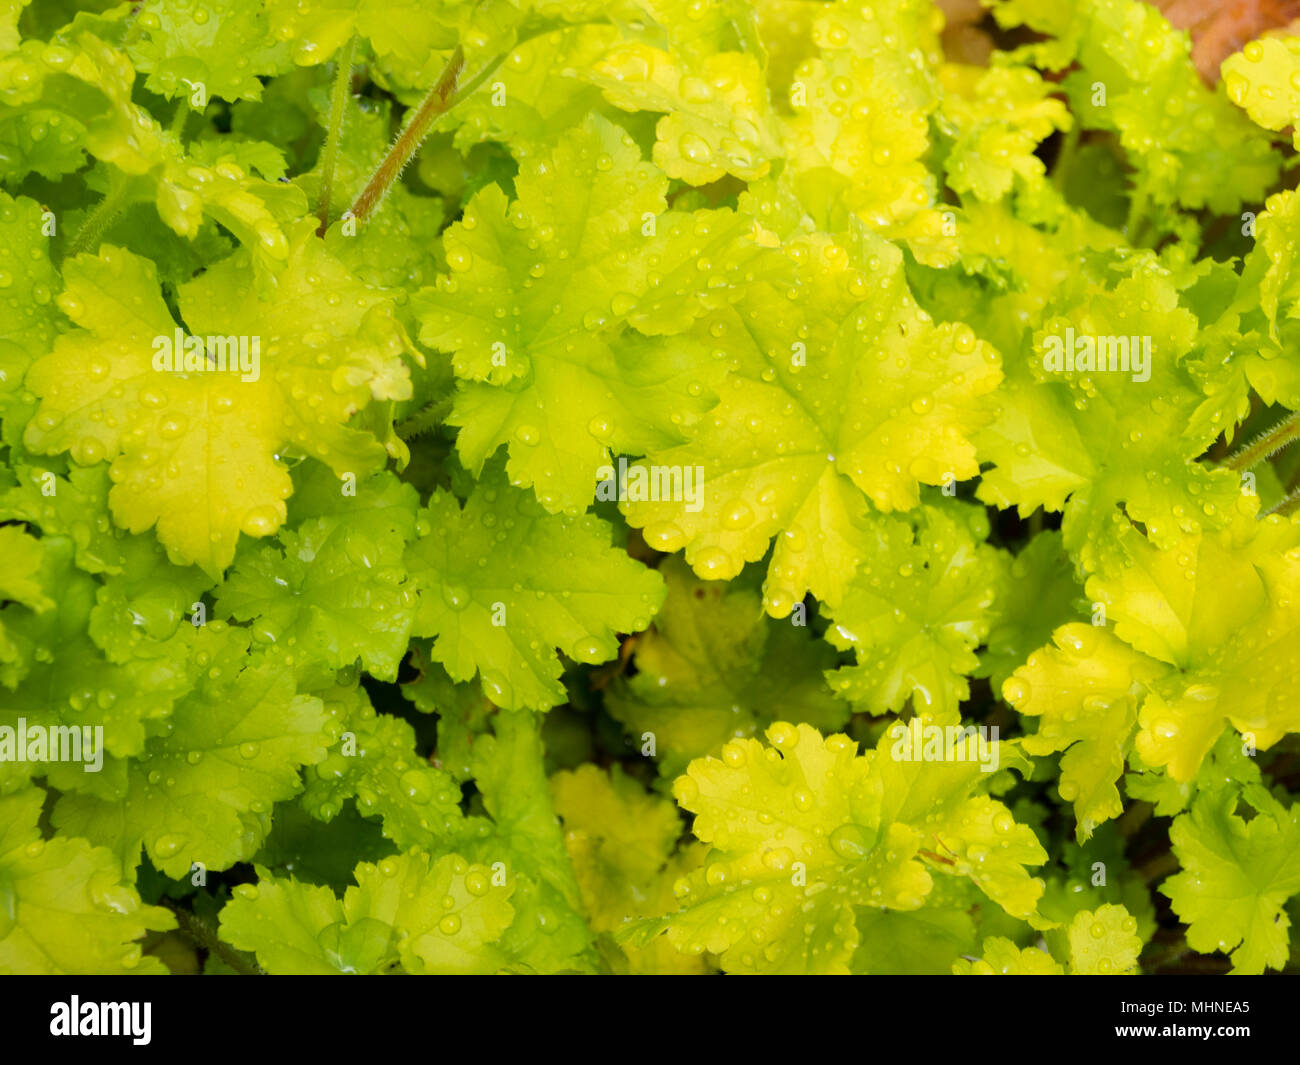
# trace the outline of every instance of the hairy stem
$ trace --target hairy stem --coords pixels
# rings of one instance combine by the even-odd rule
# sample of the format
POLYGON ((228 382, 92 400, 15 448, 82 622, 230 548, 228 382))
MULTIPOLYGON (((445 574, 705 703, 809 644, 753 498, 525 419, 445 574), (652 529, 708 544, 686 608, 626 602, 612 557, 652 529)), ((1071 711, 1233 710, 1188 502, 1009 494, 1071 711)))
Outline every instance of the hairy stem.
POLYGON ((1276 505, 1268 510, 1264 516, 1273 515, 1288 517, 1300 510, 1300 490, 1292 492, 1276 505))
POLYGON ((404 441, 431 430, 441 424, 452 410, 452 397, 444 397, 434 401, 419 411, 406 418, 395 426, 395 432, 404 441))
POLYGON ((96 250, 103 235, 125 205, 129 179, 115 169, 111 174, 109 187, 104 197, 85 219, 68 246, 66 257, 70 258, 81 253, 96 250))
POLYGON ((413 117, 400 134, 351 207, 351 213, 359 221, 363 221, 375 211, 434 126, 436 120, 474 92, 504 61, 506 53, 497 56, 465 85, 457 89, 457 83, 464 66, 463 51, 457 47, 433 87, 421 103, 413 117))
POLYGON ((434 120, 448 110, 464 63, 463 51, 458 47, 452 54, 436 82, 419 106, 415 114, 398 136, 387 154, 352 205, 351 212, 356 219, 363 221, 376 209, 430 131, 434 120))
POLYGON ((206 921, 171 901, 164 899, 163 903, 176 917, 181 928, 198 946, 219 958, 237 972, 246 975, 260 975, 264 973, 252 957, 230 946, 220 939, 216 932, 206 921))
POLYGON ((1249 443, 1228 457, 1224 463, 1226 468, 1239 471, 1250 469, 1300 438, 1300 413, 1294 413, 1271 429, 1257 436, 1249 443))
POLYGON ((357 39, 355 33, 339 53, 332 93, 328 129, 324 148, 322 181, 317 211, 320 224, 317 232, 322 237, 328 225, 331 196, 342 132, 351 85, 351 74, 357 39))

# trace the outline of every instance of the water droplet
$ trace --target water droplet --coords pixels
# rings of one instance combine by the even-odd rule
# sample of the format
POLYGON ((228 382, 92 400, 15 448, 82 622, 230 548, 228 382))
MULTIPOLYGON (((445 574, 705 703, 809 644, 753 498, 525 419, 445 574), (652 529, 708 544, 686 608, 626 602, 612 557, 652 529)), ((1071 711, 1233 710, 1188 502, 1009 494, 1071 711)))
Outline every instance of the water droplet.
POLYGON ((589 637, 578 641, 574 646, 571 657, 580 663, 594 664, 604 661, 606 656, 598 640, 593 637, 589 637))
POLYGON ((776 722, 767 731, 767 737, 772 744, 784 751, 791 751, 797 746, 799 738, 798 729, 793 725, 786 722, 776 722))
POLYGON ((723 509, 723 523, 728 529, 741 530, 749 527, 754 522, 754 513, 745 500, 735 499, 727 503, 723 509))
POLYGON ((668 553, 675 551, 684 545, 686 537, 684 532, 676 525, 670 522, 649 524, 643 531, 643 536, 648 546, 656 550, 668 553))
POLYGON ((153 849, 156 855, 163 859, 169 858, 177 854, 184 844, 184 840, 178 836, 169 834, 159 837, 156 841, 153 849))
POLYGON ((253 508, 246 512, 241 520, 241 530, 249 536, 260 537, 271 535, 278 529, 283 519, 283 514, 280 508, 273 505, 266 505, 253 508))
POLYGON ((731 558, 725 551, 718 547, 707 547, 700 551, 694 560, 694 567, 697 573, 706 579, 722 579, 730 577, 733 564, 731 558))
POLYGON ((1029 684, 1020 677, 1014 676, 1003 683, 1002 690, 1003 698, 1013 706, 1018 706, 1028 699, 1030 692, 1029 684))
POLYGON ((712 161, 712 151, 707 141, 701 136, 693 132, 683 133, 679 139, 678 144, 679 151, 684 158, 691 162, 701 166, 708 166, 712 161))
POLYGON ((417 804, 427 804, 432 798, 434 790, 434 785, 428 774, 417 769, 412 769, 402 774, 399 780, 400 785, 404 794, 417 804))

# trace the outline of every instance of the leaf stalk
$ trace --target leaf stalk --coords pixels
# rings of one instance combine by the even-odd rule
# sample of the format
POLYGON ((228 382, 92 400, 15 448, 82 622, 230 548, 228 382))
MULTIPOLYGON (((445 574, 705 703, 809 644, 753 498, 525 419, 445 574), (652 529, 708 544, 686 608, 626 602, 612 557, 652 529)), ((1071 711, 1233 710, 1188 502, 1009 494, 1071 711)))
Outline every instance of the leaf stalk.
POLYGON ((163 903, 175 916, 181 929, 201 948, 215 955, 237 972, 246 975, 262 975, 263 971, 250 956, 230 946, 220 939, 217 933, 206 921, 170 900, 162 899, 163 903))
POLYGON ((1269 430, 1256 436, 1252 441, 1228 457, 1224 463, 1224 467, 1237 471, 1248 470, 1280 451, 1300 437, 1300 411, 1288 417, 1269 430))
POLYGON ((126 204, 129 179, 119 171, 113 170, 110 175, 108 190, 103 198, 85 219, 68 246, 66 257, 70 258, 82 253, 96 250, 104 234, 126 204))
POLYGON ((359 221, 365 221, 380 205, 390 189, 441 116, 449 112, 478 88, 503 62, 508 52, 500 53, 466 84, 458 87, 458 80, 464 68, 464 52, 458 46, 435 83, 352 205, 351 214, 359 221))
POLYGON ((343 127, 345 122, 347 105, 350 94, 352 71, 357 40, 355 33, 339 53, 332 91, 329 121, 322 163, 323 174, 316 216, 321 220, 316 235, 323 236, 328 225, 331 197, 343 127))

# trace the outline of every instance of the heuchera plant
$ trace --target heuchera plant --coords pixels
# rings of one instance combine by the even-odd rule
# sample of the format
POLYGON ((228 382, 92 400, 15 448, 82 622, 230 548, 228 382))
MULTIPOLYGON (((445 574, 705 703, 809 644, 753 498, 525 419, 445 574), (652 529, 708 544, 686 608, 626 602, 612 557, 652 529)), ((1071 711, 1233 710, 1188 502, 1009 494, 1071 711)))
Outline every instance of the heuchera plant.
POLYGON ((1300 872, 1300 690, 1300 463, 1282 448, 1300 434, 1300 201, 1292 191, 1300 39, 1266 35, 1228 58, 1212 86, 1192 66, 1189 36, 1137 0, 1001 0, 960 28, 923 0, 240 0, 3 0, 0 30, 0 972, 1104 973, 1286 969, 1300 872))

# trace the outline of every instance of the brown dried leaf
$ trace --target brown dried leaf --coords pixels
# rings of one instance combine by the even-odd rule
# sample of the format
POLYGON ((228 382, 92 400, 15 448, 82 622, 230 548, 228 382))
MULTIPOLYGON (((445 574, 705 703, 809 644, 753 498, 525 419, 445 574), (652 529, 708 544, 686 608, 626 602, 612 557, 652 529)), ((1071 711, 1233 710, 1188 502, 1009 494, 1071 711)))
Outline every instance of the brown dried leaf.
POLYGON ((1189 30, 1192 38, 1192 59, 1206 84, 1214 85, 1218 82, 1220 64, 1250 41, 1264 35, 1281 34, 1300 31, 1294 24, 1300 21, 1300 0, 1150 0, 1176 28, 1189 30))

